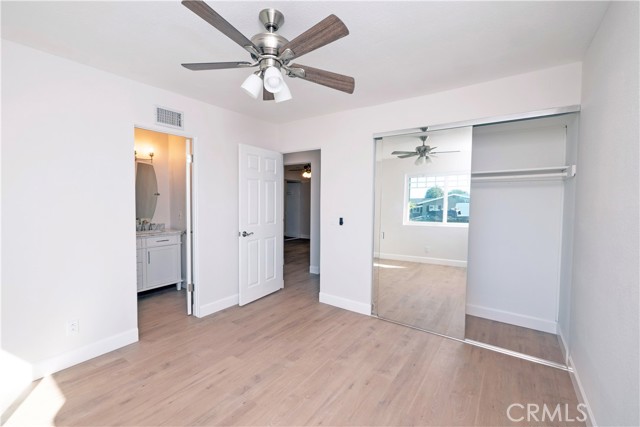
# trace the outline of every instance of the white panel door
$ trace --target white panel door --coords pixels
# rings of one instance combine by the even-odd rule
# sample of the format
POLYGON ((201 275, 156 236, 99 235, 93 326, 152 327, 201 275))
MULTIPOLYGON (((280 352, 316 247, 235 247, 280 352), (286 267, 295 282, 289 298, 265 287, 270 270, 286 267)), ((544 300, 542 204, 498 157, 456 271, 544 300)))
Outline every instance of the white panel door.
POLYGON ((239 304, 244 305, 278 290, 283 287, 283 172, 281 153, 241 144, 239 150, 239 304))

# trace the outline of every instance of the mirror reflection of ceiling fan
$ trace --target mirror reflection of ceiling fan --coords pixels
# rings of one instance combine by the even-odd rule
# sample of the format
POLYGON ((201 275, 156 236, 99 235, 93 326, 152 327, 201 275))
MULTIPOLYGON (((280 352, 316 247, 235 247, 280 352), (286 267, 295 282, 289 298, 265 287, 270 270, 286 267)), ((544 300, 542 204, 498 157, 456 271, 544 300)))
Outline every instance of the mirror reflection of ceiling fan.
MULTIPOLYGON (((453 151, 433 151, 438 147, 432 147, 428 145, 425 145, 426 141, 429 137, 428 135, 419 136, 419 138, 422 141, 422 145, 416 147, 414 151, 393 151, 391 154, 396 156, 401 159, 414 157, 418 156, 415 161, 415 165, 421 165, 425 163, 432 163, 432 157, 437 157, 438 154, 450 153, 454 153, 459 152, 459 150, 453 151)), ((424 133, 428 128, 421 128, 424 133)))

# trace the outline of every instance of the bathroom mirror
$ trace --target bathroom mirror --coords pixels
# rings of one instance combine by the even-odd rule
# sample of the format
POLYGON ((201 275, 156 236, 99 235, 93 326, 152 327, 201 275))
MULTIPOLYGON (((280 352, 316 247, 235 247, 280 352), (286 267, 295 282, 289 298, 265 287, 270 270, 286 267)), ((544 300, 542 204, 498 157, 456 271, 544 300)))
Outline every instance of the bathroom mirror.
POLYGON ((470 186, 472 127, 463 127, 432 132, 427 131, 417 135, 401 135, 376 139, 376 166, 375 183, 376 193, 374 245, 374 312, 378 317, 421 329, 461 339, 465 338, 465 320, 468 232, 470 209, 470 186))
POLYGON ((151 221, 155 212, 157 203, 158 191, 157 179, 153 165, 151 164, 140 162, 136 162, 136 183, 135 187, 136 197, 136 219, 151 221))

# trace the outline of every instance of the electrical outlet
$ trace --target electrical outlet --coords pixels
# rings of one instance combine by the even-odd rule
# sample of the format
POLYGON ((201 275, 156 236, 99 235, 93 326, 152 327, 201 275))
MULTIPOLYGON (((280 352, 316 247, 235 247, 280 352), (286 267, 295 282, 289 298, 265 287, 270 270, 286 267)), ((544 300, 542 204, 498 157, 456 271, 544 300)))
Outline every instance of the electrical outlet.
POLYGON ((73 335, 78 335, 79 333, 79 321, 78 319, 74 319, 72 320, 68 320, 67 323, 67 334, 68 336, 73 335))

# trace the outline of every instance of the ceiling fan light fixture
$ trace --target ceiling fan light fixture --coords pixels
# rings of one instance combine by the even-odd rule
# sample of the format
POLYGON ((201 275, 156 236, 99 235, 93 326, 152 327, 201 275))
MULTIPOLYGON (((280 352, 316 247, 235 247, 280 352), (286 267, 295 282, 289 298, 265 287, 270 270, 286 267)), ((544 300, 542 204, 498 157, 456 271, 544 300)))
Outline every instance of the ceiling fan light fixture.
POLYGON ((242 83, 241 87, 248 95, 255 99, 262 93, 263 82, 261 78, 256 74, 252 74, 242 83))
POLYGON ((418 157, 415 162, 415 165, 418 166, 423 165, 425 162, 425 157, 423 156, 418 156, 418 157))
POLYGON ((264 76, 264 88, 271 93, 276 94, 281 91, 284 85, 284 79, 282 74, 278 68, 271 66, 265 69, 264 76))
POLYGON ((278 103, 286 101, 287 101, 293 98, 287 84, 283 81, 282 82, 282 87, 280 91, 274 94, 275 102, 278 103))

